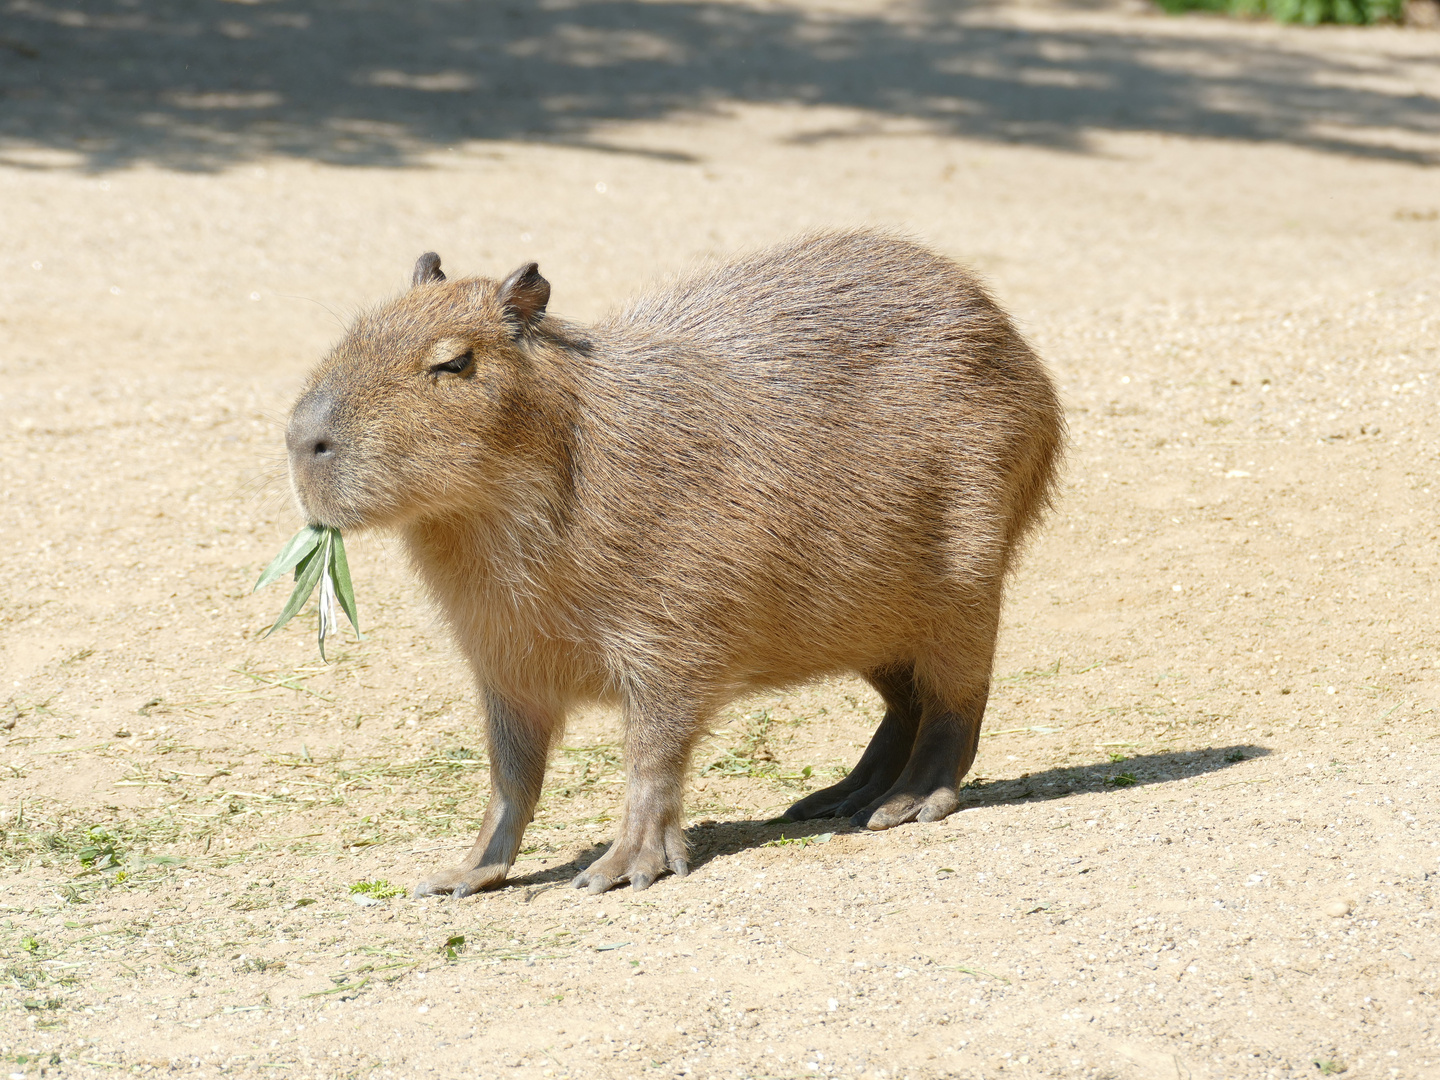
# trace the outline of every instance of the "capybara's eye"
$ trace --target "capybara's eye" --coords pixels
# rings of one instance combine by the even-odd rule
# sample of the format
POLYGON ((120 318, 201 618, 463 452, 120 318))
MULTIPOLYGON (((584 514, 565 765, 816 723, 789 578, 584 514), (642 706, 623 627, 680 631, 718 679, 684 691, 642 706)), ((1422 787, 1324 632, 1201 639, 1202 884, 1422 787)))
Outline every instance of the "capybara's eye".
POLYGON ((429 370, 431 374, 437 376, 442 373, 462 374, 472 366, 474 359, 472 351, 468 350, 462 354, 448 361, 432 365, 429 370))

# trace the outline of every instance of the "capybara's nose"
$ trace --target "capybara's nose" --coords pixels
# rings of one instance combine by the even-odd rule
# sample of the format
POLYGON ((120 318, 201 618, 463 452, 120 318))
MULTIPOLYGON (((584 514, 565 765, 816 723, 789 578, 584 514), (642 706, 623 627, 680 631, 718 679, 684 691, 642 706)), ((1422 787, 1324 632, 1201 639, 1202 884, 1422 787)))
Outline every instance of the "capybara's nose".
POLYGON ((287 428, 286 443, 292 465, 303 466, 323 463, 336 457, 341 447, 334 426, 334 399, 325 391, 317 390, 303 396, 292 412, 287 428))

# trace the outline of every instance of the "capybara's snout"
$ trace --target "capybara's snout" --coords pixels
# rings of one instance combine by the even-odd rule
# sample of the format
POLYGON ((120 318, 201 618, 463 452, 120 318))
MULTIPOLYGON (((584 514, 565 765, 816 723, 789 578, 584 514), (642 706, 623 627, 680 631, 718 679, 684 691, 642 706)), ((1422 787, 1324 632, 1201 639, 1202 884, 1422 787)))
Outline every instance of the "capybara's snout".
POLYGON ((333 394, 323 387, 316 387, 305 394, 294 407, 287 425, 286 440, 291 478, 296 497, 307 514, 324 524, 334 524, 323 520, 323 510, 327 501, 325 494, 334 483, 334 476, 344 455, 344 442, 336 421, 336 404, 333 394))

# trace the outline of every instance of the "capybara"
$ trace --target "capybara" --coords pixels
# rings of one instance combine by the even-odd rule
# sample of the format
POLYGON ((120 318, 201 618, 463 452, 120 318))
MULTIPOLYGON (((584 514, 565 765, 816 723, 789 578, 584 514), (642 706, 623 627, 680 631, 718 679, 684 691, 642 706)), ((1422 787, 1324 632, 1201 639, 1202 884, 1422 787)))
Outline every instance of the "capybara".
POLYGON ((641 298, 591 328, 547 314, 550 286, 532 262, 504 279, 447 280, 434 253, 420 256, 409 292, 358 319, 310 377, 287 423, 292 486, 308 519, 323 526, 395 530, 473 670, 487 721, 492 791, 477 841, 461 865, 421 881, 416 893, 466 895, 502 884, 535 809, 550 752, 572 707, 592 701, 614 704, 624 715, 627 788, 616 840, 574 883, 595 892, 688 872, 681 793, 691 751, 721 709, 740 695, 856 672, 878 690, 888 710, 857 766, 845 779, 794 804, 789 819, 845 816, 875 829, 948 816, 977 751, 1006 576, 1052 494, 1065 428, 1055 389, 1042 363, 975 278, 949 260, 892 234, 854 231, 812 235, 699 272, 641 298))

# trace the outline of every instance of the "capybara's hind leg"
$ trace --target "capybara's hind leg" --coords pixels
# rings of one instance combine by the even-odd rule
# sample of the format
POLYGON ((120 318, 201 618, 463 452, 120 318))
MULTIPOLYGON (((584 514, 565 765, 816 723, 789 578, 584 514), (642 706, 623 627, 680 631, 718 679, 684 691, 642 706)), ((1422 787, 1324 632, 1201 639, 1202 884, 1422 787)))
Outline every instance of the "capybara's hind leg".
POLYGON ((477 840, 461 866, 426 878, 414 889, 417 896, 448 893, 458 898, 502 885, 514 859, 541 792, 551 739, 559 726, 558 716, 527 716, 494 694, 486 694, 491 793, 477 840))
POLYGON ((683 831, 683 780, 699 725, 691 722, 688 713, 664 711, 659 715, 633 714, 627 717, 627 785, 623 812, 616 838, 607 852, 574 879, 573 885, 600 894, 628 881, 634 891, 643 890, 668 871, 682 877, 688 874, 688 857, 683 831))
POLYGON ((910 759, 921 714, 912 665, 907 665, 869 673, 865 677, 879 692, 886 705, 886 713, 858 763, 839 783, 815 792, 791 806, 784 816, 793 821, 848 816, 867 806, 892 786, 910 759))
POLYGON ((852 822, 874 830, 886 829, 910 821, 930 822, 942 819, 957 810, 959 782, 974 762, 988 693, 988 681, 951 704, 923 688, 924 709, 910 758, 892 786, 874 801, 854 814, 852 822))

